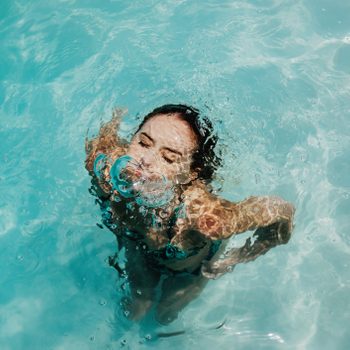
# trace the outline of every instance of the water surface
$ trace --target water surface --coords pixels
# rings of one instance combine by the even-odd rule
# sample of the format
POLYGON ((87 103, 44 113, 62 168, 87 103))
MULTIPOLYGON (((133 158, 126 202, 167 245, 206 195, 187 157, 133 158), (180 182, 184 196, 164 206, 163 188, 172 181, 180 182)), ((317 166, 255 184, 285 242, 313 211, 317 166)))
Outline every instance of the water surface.
POLYGON ((136 349, 141 348, 194 349, 348 349, 350 345, 350 279, 349 264, 350 242, 350 154, 350 5, 345 1, 310 0, 228 1, 149 1, 145 2, 81 0, 41 1, 5 0, 0 3, 0 161, 0 265, 0 349, 136 349), (219 195, 231 200, 240 200, 252 194, 277 194, 293 202, 297 208, 294 234, 288 245, 276 248, 254 262, 236 267, 234 272, 208 284, 201 296, 190 304, 175 322, 166 327, 158 325, 151 314, 138 324, 127 321, 120 309, 121 286, 116 271, 109 267, 108 258, 116 249, 114 237, 107 229, 101 229, 95 224, 101 222, 100 212, 88 190, 91 182, 84 168, 84 138, 97 132, 101 121, 108 121, 114 106, 128 107, 129 112, 122 124, 121 134, 127 137, 133 132, 144 114, 163 103, 185 103, 196 106, 212 119, 220 138, 219 146, 225 157, 214 186, 219 195), (161 334, 182 331, 187 332, 168 337, 161 334))

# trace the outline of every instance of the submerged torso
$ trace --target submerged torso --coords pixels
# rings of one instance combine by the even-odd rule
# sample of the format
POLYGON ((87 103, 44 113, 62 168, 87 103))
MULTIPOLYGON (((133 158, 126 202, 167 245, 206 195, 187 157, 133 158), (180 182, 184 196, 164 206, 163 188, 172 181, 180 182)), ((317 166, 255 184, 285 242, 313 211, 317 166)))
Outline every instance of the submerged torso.
POLYGON ((211 241, 195 230, 183 230, 180 232, 176 232, 176 228, 184 217, 186 208, 183 203, 172 204, 164 208, 154 208, 150 209, 141 207, 131 200, 120 199, 116 201, 114 195, 112 199, 104 200, 103 205, 103 211, 104 223, 119 237, 123 240, 127 239, 137 242, 139 248, 147 257, 148 262, 154 267, 165 267, 174 270, 185 270, 192 271, 199 267, 202 261, 209 258, 214 253, 211 241))
MULTIPOLYGON (((214 254, 218 247, 217 243, 213 245, 212 241, 197 231, 189 228, 179 230, 186 218, 186 211, 187 193, 193 193, 193 185, 189 184, 185 189, 177 187, 174 192, 174 196, 170 202, 160 207, 148 207, 143 205, 139 205, 133 198, 125 198, 118 193, 115 189, 109 189, 101 198, 102 200, 101 205, 103 212, 103 220, 106 226, 110 229, 122 240, 129 240, 137 242, 136 247, 140 251, 145 255, 149 264, 156 268, 160 269, 164 268, 176 271, 187 271, 192 272, 198 269, 203 261, 211 258, 214 254)), ((125 149, 121 148, 116 150, 111 154, 107 155, 110 163, 113 163, 117 159, 125 154, 125 149)), ((106 168, 104 173, 101 179, 104 183, 105 189, 108 189, 109 173, 112 164, 109 164, 106 168)))

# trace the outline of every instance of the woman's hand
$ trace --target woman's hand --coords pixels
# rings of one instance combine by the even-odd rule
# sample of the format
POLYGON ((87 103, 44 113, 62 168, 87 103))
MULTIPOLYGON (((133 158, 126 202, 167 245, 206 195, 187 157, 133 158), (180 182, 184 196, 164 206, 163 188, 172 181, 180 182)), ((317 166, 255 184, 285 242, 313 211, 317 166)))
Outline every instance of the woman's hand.
POLYGON ((254 239, 253 244, 251 238, 248 238, 245 243, 241 248, 233 248, 224 253, 223 258, 211 261, 205 261, 202 265, 201 270, 201 274, 208 279, 216 279, 224 274, 233 270, 234 266, 240 263, 245 263, 254 260, 259 256, 263 255, 272 248, 280 244, 286 244, 289 240, 291 236, 291 232, 288 226, 288 222, 279 222, 266 227, 262 227, 256 230, 252 238, 254 239))

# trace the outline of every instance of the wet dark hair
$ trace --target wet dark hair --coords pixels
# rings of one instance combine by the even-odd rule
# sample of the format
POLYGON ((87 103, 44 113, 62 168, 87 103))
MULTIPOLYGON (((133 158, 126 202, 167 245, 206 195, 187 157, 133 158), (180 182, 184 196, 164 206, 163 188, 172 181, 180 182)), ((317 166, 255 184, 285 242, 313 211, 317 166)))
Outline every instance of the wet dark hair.
POLYGON ((198 178, 210 182, 216 169, 219 167, 221 159, 217 155, 214 150, 218 139, 214 131, 211 121, 206 117, 200 116, 199 110, 190 106, 179 104, 167 104, 154 109, 153 111, 146 115, 135 133, 136 134, 148 120, 157 115, 162 114, 178 114, 183 120, 187 122, 197 137, 198 149, 194 152, 191 167, 192 171, 197 172, 198 178))

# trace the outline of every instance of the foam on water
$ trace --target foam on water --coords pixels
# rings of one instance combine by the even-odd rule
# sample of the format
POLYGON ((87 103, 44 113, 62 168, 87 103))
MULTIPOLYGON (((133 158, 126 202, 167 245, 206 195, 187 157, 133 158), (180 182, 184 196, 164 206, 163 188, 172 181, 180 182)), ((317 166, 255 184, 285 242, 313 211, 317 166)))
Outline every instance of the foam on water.
POLYGON ((349 321, 350 281, 349 263, 350 165, 350 4, 342 0, 285 1, 279 0, 213 1, 150 1, 146 2, 61 0, 55 2, 4 1, 0 5, 0 141, 0 264, 0 349, 103 349, 127 348, 208 349, 214 347, 225 349, 348 349, 350 345, 349 321), (108 266, 108 256, 114 254, 116 247, 113 235, 106 229, 101 230, 96 224, 101 222, 100 212, 88 190, 90 181, 84 167, 84 141, 86 133, 96 134, 101 121, 109 121, 114 105, 130 109, 120 128, 122 135, 129 138, 144 114, 163 103, 186 103, 198 107, 212 119, 220 137, 219 147, 225 156, 213 188, 229 200, 239 200, 252 194, 278 194, 293 202, 297 208, 294 234, 289 244, 275 248, 255 261, 235 268, 233 272, 209 283, 201 295, 184 310, 177 321, 166 327, 158 326, 150 313, 141 323, 130 323, 122 314, 119 302, 122 292, 116 271, 108 266))

